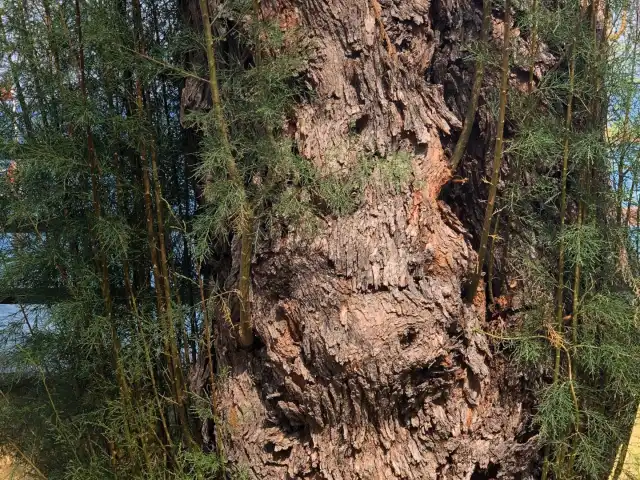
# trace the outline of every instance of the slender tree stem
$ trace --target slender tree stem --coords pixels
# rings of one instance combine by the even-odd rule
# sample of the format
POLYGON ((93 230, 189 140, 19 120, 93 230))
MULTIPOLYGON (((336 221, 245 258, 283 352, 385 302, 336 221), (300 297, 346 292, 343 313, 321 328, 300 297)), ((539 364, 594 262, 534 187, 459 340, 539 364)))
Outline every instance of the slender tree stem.
MULTIPOLYGON (((578 330, 580 310, 580 292, 581 270, 581 241, 580 236, 583 223, 584 211, 583 201, 579 201, 578 208, 577 223, 577 227, 579 231, 577 243, 576 254, 574 269, 574 276, 572 306, 572 314, 571 321, 572 323, 571 334, 573 353, 571 359, 573 371, 577 373, 576 352, 576 348, 578 344, 578 330)), ((576 449, 578 438, 578 434, 581 428, 579 411, 576 411, 576 418, 574 428, 574 434, 571 441, 571 449, 567 471, 570 478, 573 474, 576 455, 576 449)))
MULTIPOLYGON (((569 89, 565 121, 565 136, 563 148, 561 183, 561 191, 558 236, 560 240, 557 267, 557 280, 555 298, 555 308, 556 326, 558 333, 561 337, 564 329, 563 317, 564 303, 564 280, 565 258, 565 246, 563 238, 565 227, 565 220, 567 208, 567 189, 568 165, 570 150, 570 137, 573 115, 572 111, 575 79, 576 47, 574 42, 571 46, 571 53, 569 69, 569 89)), ((561 361, 561 346, 557 345, 555 349, 555 362, 553 378, 553 384, 557 383, 559 378, 561 361)), ((542 480, 546 480, 549 472, 549 460, 550 450, 548 444, 545 448, 542 480)), ((557 460, 561 463, 561 458, 557 460)))
POLYGON ((154 179, 155 189, 154 187, 157 220, 158 238, 158 242, 160 246, 160 254, 162 286, 164 290, 168 332, 171 357, 174 367, 174 377, 175 386, 178 398, 178 409, 186 440, 191 438, 190 433, 188 431, 188 419, 186 411, 186 388, 184 383, 179 351, 177 344, 177 336, 174 323, 170 282, 170 278, 167 253, 166 248, 166 240, 164 232, 164 222, 162 194, 157 165, 155 144, 152 143, 151 150, 151 158, 152 172, 154 179))
POLYGON ((494 305, 493 277, 494 265, 494 257, 496 238, 498 234, 499 222, 500 217, 498 214, 495 219, 490 242, 490 246, 488 259, 487 280, 489 303, 494 305))
MULTIPOLYGON (((176 338, 171 335, 172 329, 172 320, 167 311, 164 294, 164 282, 158 257, 157 240, 154 225, 153 212, 151 196, 151 186, 144 148, 142 145, 141 157, 144 194, 144 204, 146 217, 147 233, 154 280, 158 316, 164 321, 164 332, 163 336, 164 352, 169 368, 171 389, 174 395, 183 433, 188 439, 186 420, 182 403, 183 399, 178 375, 176 369, 179 359, 174 356, 175 350, 172 346, 176 338)), ((139 106, 142 106, 141 92, 138 85, 139 97, 139 106)))
POLYGON ((509 64, 509 52, 511 28, 511 4, 510 0, 505 0, 504 37, 502 51, 502 66, 500 90, 500 99, 499 114, 496 129, 496 137, 491 182, 489 188, 489 194, 484 219, 478 256, 478 261, 475 272, 472 277, 471 283, 467 293, 467 301, 471 302, 475 297, 478 286, 481 280, 487 249, 488 240, 495 204, 497 190, 503 153, 503 140, 509 75, 510 71, 509 64))
MULTIPOLYGON (((153 268, 156 296, 158 307, 158 315, 163 318, 165 331, 164 340, 165 352, 168 362, 179 421, 185 442, 191 446, 193 442, 190 431, 186 405, 186 394, 173 316, 170 277, 164 230, 163 202, 157 164, 157 153, 154 139, 151 139, 149 147, 150 151, 151 169, 154 185, 155 210, 157 222, 157 233, 154 225, 153 204, 151 196, 151 183, 148 170, 149 166, 146 154, 147 147, 146 142, 141 141, 141 154, 145 209, 147 220, 147 231, 153 268)), ((139 0, 132 0, 137 51, 141 54, 146 54, 143 38, 143 30, 141 8, 139 0)), ((141 78, 136 78, 136 101, 139 118, 144 119, 144 98, 141 78)))
MULTIPOLYGON (((616 207, 616 218, 618 226, 622 226, 622 216, 624 200, 624 186, 626 178, 625 171, 625 161, 629 148, 629 125, 633 100, 635 89, 626 92, 624 112, 624 117, 621 138, 621 147, 618 162, 617 197, 618 199, 616 207)), ((631 83, 633 83, 636 73, 637 64, 636 66, 638 38, 637 39, 637 31, 633 43, 631 59, 631 70, 629 73, 631 83)))
MULTIPOLYGON (((240 213, 238 223, 238 229, 241 239, 241 251, 239 284, 240 312, 239 341, 243 347, 250 347, 253 342, 252 321, 251 317, 250 296, 251 277, 250 273, 253 244, 253 213, 244 185, 244 181, 239 171, 233 154, 219 90, 215 52, 215 45, 211 29, 211 22, 207 4, 207 0, 199 0, 205 36, 207 58, 209 69, 209 80, 214 111, 216 118, 221 139, 227 155, 227 168, 230 178, 243 193, 244 199, 240 208, 240 213)), ((213 179, 210 173, 205 178, 205 183, 211 183, 213 179)))
POLYGON ((48 477, 39 469, 37 467, 33 461, 14 443, 10 443, 10 448, 19 454, 23 459, 29 466, 33 471, 31 472, 40 478, 47 480, 48 477))
MULTIPOLYGON (((161 442, 163 449, 172 448, 172 440, 156 383, 155 372, 152 365, 148 341, 145 337, 144 330, 136 298, 131 281, 131 273, 128 258, 123 258, 123 278, 125 289, 125 294, 132 313, 135 319, 136 330, 141 339, 142 344, 145 356, 145 364, 147 368, 152 387, 153 394, 161 421, 162 428, 168 445, 161 442)), ((119 172, 118 156, 116 154, 114 168, 116 172, 116 202, 119 213, 125 216, 126 212, 122 200, 124 198, 121 178, 119 172)))
MULTIPOLYGON (((106 315, 109 321, 113 356, 116 369, 116 377, 123 401, 125 414, 123 420, 123 424, 127 441, 127 449, 130 449, 132 444, 130 423, 128 417, 131 413, 131 395, 124 371, 121 355, 121 347, 113 314, 113 303, 110 285, 107 259, 100 242, 97 241, 98 256, 97 263, 101 273, 101 284, 102 294, 105 304, 106 315)), ((101 218, 101 207, 99 189, 99 169, 92 129, 90 123, 86 127, 86 132, 91 182, 93 212, 97 221, 101 218)), ((88 96, 86 84, 86 76, 80 5, 80 0, 75 0, 75 19, 78 41, 78 63, 80 88, 85 108, 88 104, 88 96)))
MULTIPOLYGON (((203 277, 201 273, 201 265, 198 269, 198 277, 200 297, 201 301, 204 320, 205 346, 207 353, 207 359, 209 367, 210 401, 211 411, 215 422, 217 419, 217 412, 216 389, 214 368, 213 355, 212 324, 208 309, 207 296, 205 293, 203 277)), ((219 433, 217 431, 215 440, 217 453, 220 459, 224 459, 224 447, 219 433)), ((223 467, 224 470, 224 462, 223 467)))
MULTIPOLYGON (((476 114, 484 76, 485 62, 484 55, 487 54, 483 51, 478 54, 475 66, 474 80, 471 97, 465 118, 463 128, 455 147, 454 152, 451 158, 451 172, 455 173, 464 155, 470 137, 476 114)), ((483 50, 487 47, 487 40, 491 17, 491 0, 483 0, 483 17, 480 43, 483 50)))

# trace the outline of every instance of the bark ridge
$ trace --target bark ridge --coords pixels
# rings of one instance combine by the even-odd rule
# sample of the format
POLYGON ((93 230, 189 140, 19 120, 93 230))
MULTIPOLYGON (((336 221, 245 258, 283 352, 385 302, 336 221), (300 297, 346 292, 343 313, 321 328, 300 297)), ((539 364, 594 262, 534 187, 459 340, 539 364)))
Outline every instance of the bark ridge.
POLYGON ((274 0, 262 2, 262 14, 280 21, 283 28, 299 26, 309 33, 316 53, 305 75, 316 96, 299 106, 292 131, 300 152, 321 169, 337 169, 352 165, 360 151, 384 156, 403 149, 413 155, 414 186, 399 194, 369 189, 363 207, 348 217, 325 219, 319 234, 311 241, 301 240, 294 233, 260 248, 253 261, 252 307, 255 332, 261 341, 260 347, 248 352, 236 348, 224 324, 218 331, 217 350, 221 364, 228 366, 230 375, 218 397, 225 427, 224 439, 231 462, 247 466, 255 478, 401 479, 525 478, 537 456, 535 439, 525 436, 529 414, 516 372, 500 358, 494 358, 480 330, 484 324, 485 300, 479 296, 474 305, 464 305, 462 288, 477 259, 464 226, 438 196, 450 173, 444 147, 450 147, 453 132, 459 132, 473 78, 461 60, 463 44, 480 34, 481 7, 449 0, 274 0))

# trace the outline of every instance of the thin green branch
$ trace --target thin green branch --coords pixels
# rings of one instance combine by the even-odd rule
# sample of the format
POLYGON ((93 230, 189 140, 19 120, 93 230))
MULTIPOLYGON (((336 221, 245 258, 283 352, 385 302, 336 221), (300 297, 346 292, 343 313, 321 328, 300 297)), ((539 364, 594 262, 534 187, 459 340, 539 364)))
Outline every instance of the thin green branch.
MULTIPOLYGON (((455 147, 454 152, 451 158, 451 172, 455 173, 464 155, 470 137, 476 114, 484 76, 485 63, 484 52, 481 52, 477 57, 475 67, 474 79, 471 97, 465 118, 463 128, 455 147)), ((488 31, 490 27, 491 13, 491 0, 483 0, 483 17, 481 35, 480 39, 481 49, 487 49, 487 43, 488 31)))
MULTIPOLYGON (((235 160, 229 137, 228 127, 225 119, 220 95, 215 54, 215 45, 211 29, 212 27, 208 8, 207 0, 199 0, 206 42, 207 59, 209 67, 209 82, 211 90, 213 106, 221 139, 227 161, 227 170, 231 180, 243 193, 243 203, 239 208, 240 214, 238 218, 238 231, 241 238, 240 274, 239 283, 240 311, 239 342, 244 347, 250 347, 253 342, 253 337, 250 301, 250 290, 251 282, 250 273, 253 242, 253 212, 246 195, 244 182, 235 160)), ((211 173, 207 173, 205 177, 205 185, 214 181, 211 173)))
POLYGON ((477 289, 482 277, 491 223, 492 221, 503 154, 504 128, 510 68, 509 68, 511 24, 511 0, 505 0, 504 32, 503 37, 499 113, 496 128, 496 137, 491 182, 489 188, 489 192, 478 253, 478 262, 467 293, 467 301, 471 302, 475 297, 477 289))

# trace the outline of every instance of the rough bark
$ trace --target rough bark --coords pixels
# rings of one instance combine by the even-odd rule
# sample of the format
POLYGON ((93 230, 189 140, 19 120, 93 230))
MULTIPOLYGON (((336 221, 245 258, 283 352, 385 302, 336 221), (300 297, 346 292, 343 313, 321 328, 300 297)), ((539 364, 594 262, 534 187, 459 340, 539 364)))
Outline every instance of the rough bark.
POLYGON ((517 439, 526 429, 527 412, 522 403, 514 374, 500 359, 493 359, 484 336, 475 330, 482 326, 483 298, 478 299, 479 308, 465 305, 460 296, 462 279, 476 257, 467 244, 460 225, 443 204, 419 193, 372 202, 355 216, 330 222, 325 233, 308 246, 283 243, 276 251, 261 255, 254 266, 254 326, 265 347, 250 353, 242 352, 222 336, 218 352, 231 368, 231 375, 219 398, 229 434, 226 438, 231 461, 250 466, 256 478, 396 479, 471 478, 474 472, 488 471, 491 462, 507 479, 524 470, 535 457, 535 443, 517 439))
MULTIPOLYGON (((478 195, 458 216, 439 197, 450 176, 446 151, 454 144, 470 95, 474 72, 462 60, 464 46, 480 34, 481 5, 448 0, 264 0, 261 6, 263 15, 279 19, 283 28, 300 27, 311 37, 315 54, 304 75, 316 94, 298 108, 290 130, 301 154, 323 170, 348 167, 362 150, 384 156, 402 149, 413 154, 414 186, 399 194, 369 189, 363 206, 351 216, 324 219, 319 232, 311 241, 298 238, 295 233, 257 248, 252 267, 252 308, 255 334, 261 341, 251 352, 238 348, 226 322, 218 325, 215 351, 221 364, 230 369, 217 397, 222 422, 216 432, 223 437, 230 462, 247 467, 255 479, 443 479, 530 478, 539 460, 536 439, 529 433, 530 405, 517 371, 499 356, 494 356, 481 330, 485 325, 485 300, 481 291, 471 305, 463 303, 463 287, 477 260, 468 231, 484 211, 478 195), (349 134, 353 124, 358 134, 356 142, 349 134)), ((491 123, 480 109, 478 129, 468 149, 475 162, 463 171, 475 170, 479 196, 486 152, 490 151, 491 123)), ((183 97, 183 107, 195 98, 207 98, 188 82, 183 97)), ((238 273, 238 254, 230 271, 238 273)))

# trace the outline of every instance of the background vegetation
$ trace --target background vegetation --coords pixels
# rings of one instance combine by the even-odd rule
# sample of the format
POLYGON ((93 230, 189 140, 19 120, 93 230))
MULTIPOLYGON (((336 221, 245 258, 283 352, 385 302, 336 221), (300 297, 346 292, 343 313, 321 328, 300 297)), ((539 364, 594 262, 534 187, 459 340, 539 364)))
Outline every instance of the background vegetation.
POLYGON ((490 197, 498 192, 495 214, 487 206, 481 248, 491 249, 486 258, 481 257, 475 281, 484 270, 489 308, 494 319, 509 317, 507 325, 498 321, 491 335, 527 372, 539 372, 534 387, 537 406, 533 423, 544 445, 541 478, 590 478, 621 477, 622 461, 612 466, 616 451, 624 459, 637 408, 640 383, 637 306, 638 240, 638 102, 637 81, 638 5, 634 3, 534 2, 516 14, 515 24, 529 38, 528 53, 513 49, 510 60, 518 66, 529 65, 529 81, 521 88, 496 93, 492 112, 507 110, 505 126, 498 121, 498 137, 505 136, 504 152, 510 171, 498 189, 501 144, 497 143, 493 178, 489 187, 490 197), (550 70, 539 76, 535 61, 542 50, 558 59, 550 70), (505 256, 498 269, 493 263, 497 256, 505 256), (518 299, 517 288, 527 292, 526 299, 518 299))
MULTIPOLYGON (((232 323, 244 348, 253 342, 249 301, 250 260, 258 241, 282 234, 293 225, 311 225, 316 214, 349 214, 357 208, 364 189, 374 181, 395 187, 412 180, 406 154, 383 159, 364 153, 355 169, 338 173, 317 171, 299 156, 282 129, 296 102, 312 95, 300 79, 309 50, 300 31, 285 31, 261 17, 256 2, 224 1, 215 12, 202 0, 196 16, 174 0, 103 0, 93 1, 6 0, 2 5, 0 36, 0 160, 4 173, 0 186, 0 301, 14 306, 5 311, 0 359, 0 443, 37 478, 203 478, 247 476, 241 465, 226 465, 224 447, 225 426, 217 421, 215 394, 225 370, 215 362, 213 322, 232 323), (222 258, 240 252, 237 279, 230 289, 222 258), (188 108, 184 93, 202 92, 206 108, 188 108)), ((638 273, 640 254, 640 162, 636 55, 640 25, 636 3, 545 1, 501 5, 485 0, 485 32, 476 51, 477 77, 472 119, 479 100, 493 112, 497 135, 488 203, 481 243, 481 258, 469 292, 485 287, 491 318, 509 318, 506 327, 492 325, 489 335, 535 379, 537 406, 533 430, 539 431, 543 444, 542 478, 603 478, 611 469, 616 453, 623 457, 640 396, 640 326, 637 319, 638 273), (488 13, 509 11, 521 36, 498 45, 490 41, 488 13), (514 89, 510 69, 527 65, 531 71, 524 88, 514 89), (540 76, 535 63, 543 51, 557 60, 551 69, 540 76), (499 82, 484 72, 501 71, 499 82), (518 302, 518 291, 527 293, 527 302, 518 302), (528 49, 515 47, 524 38, 528 49)))

